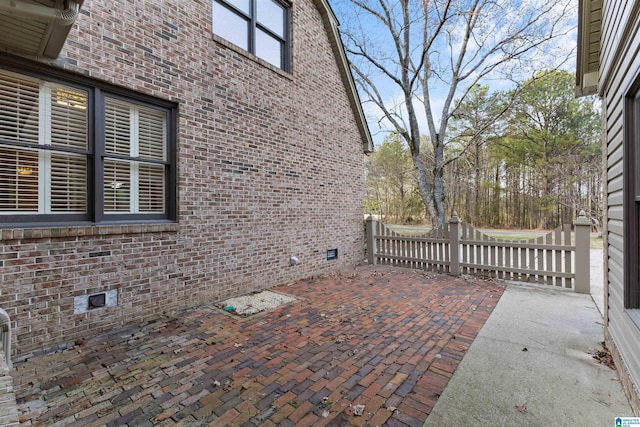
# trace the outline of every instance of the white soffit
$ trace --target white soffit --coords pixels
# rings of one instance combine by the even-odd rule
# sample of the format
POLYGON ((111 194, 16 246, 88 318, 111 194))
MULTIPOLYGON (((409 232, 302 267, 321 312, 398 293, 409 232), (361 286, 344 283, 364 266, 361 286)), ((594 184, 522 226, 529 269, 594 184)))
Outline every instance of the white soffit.
POLYGON ((27 56, 37 57, 56 58, 63 46, 70 29, 78 14, 81 1, 63 0, 0 0, 0 49, 9 52, 27 56))
POLYGON ((580 0, 579 7, 578 43, 577 62, 577 79, 576 96, 582 96, 597 93, 600 63, 600 50, 602 19, 602 0, 580 0))

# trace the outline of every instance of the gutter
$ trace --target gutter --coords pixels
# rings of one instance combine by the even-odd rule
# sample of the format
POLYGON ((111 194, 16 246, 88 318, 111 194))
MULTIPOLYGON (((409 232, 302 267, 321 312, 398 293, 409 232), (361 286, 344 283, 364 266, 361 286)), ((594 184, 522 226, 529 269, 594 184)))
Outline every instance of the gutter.
POLYGON ((80 7, 78 2, 71 0, 67 2, 67 9, 57 9, 45 6, 28 3, 18 0, 11 0, 4 2, 0 2, 0 13, 12 16, 37 20, 42 22, 51 23, 63 26, 70 26, 74 22, 78 15, 80 7))

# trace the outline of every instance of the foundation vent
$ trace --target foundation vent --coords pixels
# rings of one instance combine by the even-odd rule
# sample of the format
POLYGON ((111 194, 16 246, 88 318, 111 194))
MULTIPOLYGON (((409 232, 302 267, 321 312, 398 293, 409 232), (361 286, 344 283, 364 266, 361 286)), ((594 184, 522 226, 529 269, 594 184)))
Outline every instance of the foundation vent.
POLYGON ((86 295, 78 296, 74 298, 74 314, 80 314, 106 307, 117 306, 118 300, 118 295, 117 290, 109 290, 107 291, 86 295))

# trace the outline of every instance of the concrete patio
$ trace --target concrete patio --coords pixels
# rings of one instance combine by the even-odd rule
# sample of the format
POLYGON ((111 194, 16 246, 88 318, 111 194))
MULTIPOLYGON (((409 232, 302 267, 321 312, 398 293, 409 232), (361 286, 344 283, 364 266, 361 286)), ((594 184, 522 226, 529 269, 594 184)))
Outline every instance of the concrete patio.
POLYGON ((603 339, 602 319, 590 295, 519 286, 508 286, 499 303, 472 345, 426 422, 424 426, 469 426, 473 425, 518 426, 547 426, 559 424, 574 426, 615 426, 615 417, 632 417, 633 413, 622 390, 617 371, 597 362, 593 357, 597 350, 602 350, 600 343, 603 339))
POLYGON ((447 425, 499 425, 544 426, 558 424, 582 426, 613 426, 615 417, 633 416, 632 410, 622 390, 617 371, 594 361, 593 352, 602 349, 600 344, 603 339, 604 288, 603 283, 603 249, 591 249, 591 295, 521 285, 509 285, 497 306, 479 334, 425 423, 425 427, 447 425))
POLYGON ((22 425, 234 425, 296 426, 315 425, 357 425, 422 426, 466 352, 499 300, 505 288, 487 281, 472 281, 405 269, 363 267, 347 273, 318 277, 275 288, 279 291, 296 296, 300 300, 269 312, 242 319, 209 305, 188 311, 181 316, 129 327, 87 340, 54 354, 36 356, 15 364, 13 378, 22 425), (359 405, 365 405, 361 415, 356 415, 359 405))

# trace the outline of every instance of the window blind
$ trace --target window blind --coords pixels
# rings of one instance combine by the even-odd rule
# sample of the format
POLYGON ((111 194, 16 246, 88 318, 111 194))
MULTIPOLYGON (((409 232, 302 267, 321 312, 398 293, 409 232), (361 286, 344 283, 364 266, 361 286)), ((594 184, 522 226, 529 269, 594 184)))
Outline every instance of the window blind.
POLYGON ((27 143, 38 144, 39 140, 39 106, 40 86, 38 81, 15 76, 13 74, 5 72, 0 72, 0 117, 0 140, 4 140, 27 143))

